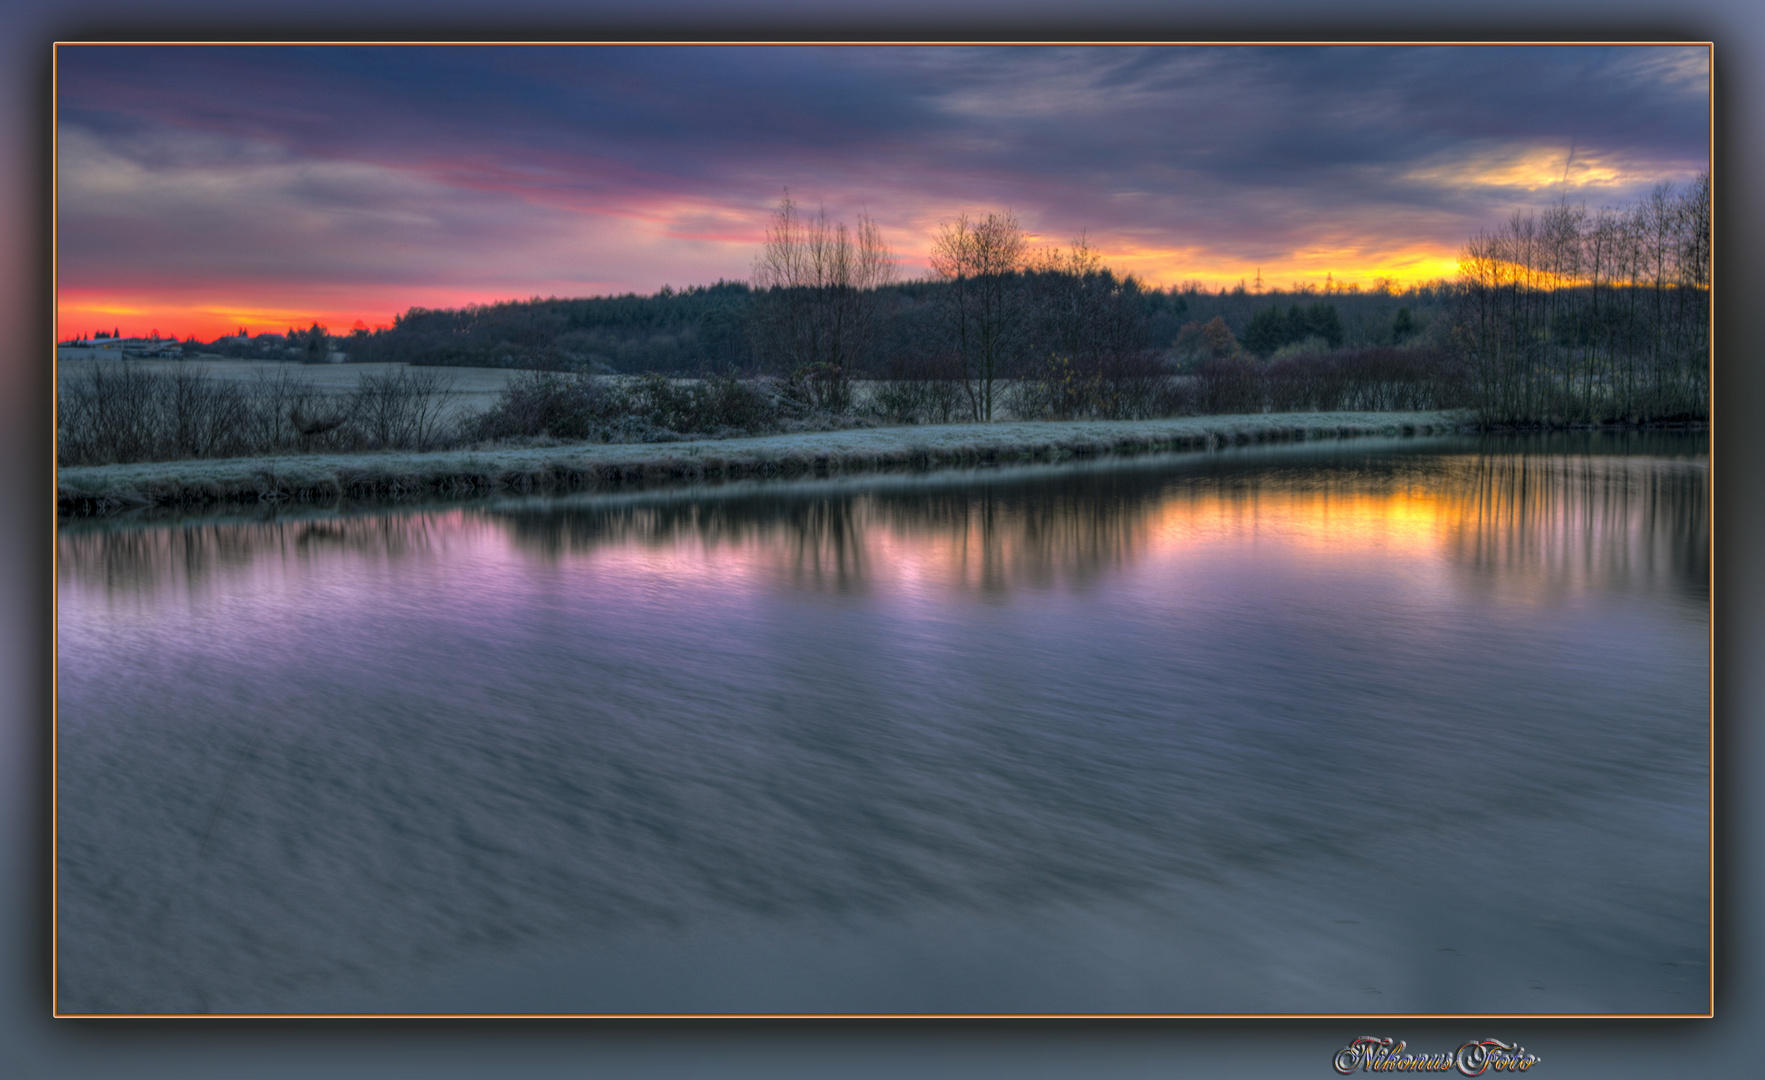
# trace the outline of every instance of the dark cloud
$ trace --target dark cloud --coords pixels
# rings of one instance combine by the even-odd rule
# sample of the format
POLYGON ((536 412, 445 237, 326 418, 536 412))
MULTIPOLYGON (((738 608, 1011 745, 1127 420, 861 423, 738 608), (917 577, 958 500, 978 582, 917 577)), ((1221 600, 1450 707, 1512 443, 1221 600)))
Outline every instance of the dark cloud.
POLYGON ((58 102, 65 146, 61 230, 64 276, 84 282, 140 275, 151 252, 162 273, 264 277, 332 274, 332 281, 441 279, 510 281, 525 256, 545 281, 616 281, 653 288, 628 267, 678 283, 739 273, 781 187, 842 217, 864 206, 904 241, 963 210, 1011 207, 1028 226, 1060 241, 1083 230, 1149 249, 1206 249, 1221 259, 1272 260, 1302 249, 1454 244, 1515 208, 1569 197, 1597 204, 1627 201, 1662 179, 1685 179, 1707 158, 1707 72, 1702 48, 1502 47, 1422 48, 875 48, 73 47, 59 51, 58 102), (561 235, 595 248, 572 255, 561 235), (1566 188, 1552 170, 1575 164, 1566 188))

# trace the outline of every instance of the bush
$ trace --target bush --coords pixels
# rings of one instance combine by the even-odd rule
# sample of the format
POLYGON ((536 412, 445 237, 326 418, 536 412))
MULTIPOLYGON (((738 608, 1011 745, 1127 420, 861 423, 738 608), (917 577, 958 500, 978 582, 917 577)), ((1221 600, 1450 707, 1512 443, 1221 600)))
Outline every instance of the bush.
POLYGON ((523 371, 510 379, 497 403, 476 418, 469 430, 470 437, 485 440, 534 437, 544 435, 567 440, 605 439, 607 430, 615 418, 629 413, 630 400, 616 384, 601 377, 543 371, 523 371))
POLYGON ((659 375, 647 375, 628 384, 598 376, 531 371, 514 375, 497 404, 478 418, 469 433, 479 441, 547 436, 567 441, 663 441, 695 434, 729 436, 778 430, 788 409, 778 387, 771 380, 745 380, 732 373, 700 380, 675 380, 659 375))
POLYGON ((1236 355, 1240 350, 1239 343, 1222 317, 1217 316, 1204 324, 1193 320, 1182 326, 1173 344, 1180 368, 1191 371, 1208 359, 1225 359, 1236 355))
POLYGON ((829 363, 817 363, 794 369, 780 387, 781 399, 786 406, 801 414, 816 412, 838 414, 848 412, 852 406, 851 385, 838 367, 829 363))
POLYGON ((1241 355, 1209 358, 1201 361, 1196 370, 1196 405, 1204 415, 1257 412, 1263 409, 1264 390, 1259 366, 1247 356, 1241 355))
POLYGON ((1106 419, 1138 419, 1174 415, 1186 404, 1162 361, 1150 351, 1133 351, 1097 357, 1078 365, 1065 356, 1051 355, 1030 376, 1016 383, 1007 394, 1008 405, 1019 418, 1061 420, 1091 417, 1106 419))
POLYGON ((1030 376, 1011 385, 1005 395, 1007 406, 1013 414, 1022 419, 1066 420, 1089 415, 1100 392, 1098 373, 1081 371, 1067 356, 1053 355, 1041 361, 1030 376))
POLYGON ((1325 339, 1314 334, 1281 346, 1270 355, 1270 360, 1280 360, 1297 357, 1321 355, 1329 352, 1332 348, 1325 339))
POLYGON ((727 436, 778 429, 792 401, 768 380, 744 380, 732 373, 712 378, 678 382, 659 375, 644 376, 632 396, 632 412, 654 429, 679 434, 700 433, 727 436))
POLYGON ((1264 399, 1272 411, 1335 411, 1345 407, 1348 390, 1346 366, 1338 358, 1330 356, 1322 348, 1300 351, 1293 345, 1280 350, 1262 371, 1264 399))
POLYGON ((340 431, 312 434, 302 431, 316 420, 322 423, 337 419, 339 429, 349 407, 346 401, 341 410, 311 383, 279 365, 258 372, 248 391, 253 406, 247 414, 247 442, 256 454, 312 449, 316 446, 333 449, 348 434, 340 431))
POLYGON ((776 392, 769 380, 744 380, 731 372, 698 382, 700 418, 697 430, 707 431, 758 432, 778 429, 782 416, 776 392))
POLYGON ((1353 350, 1296 352, 1282 355, 1263 366, 1244 357, 1204 362, 1199 371, 1199 407, 1209 413, 1272 411, 1390 411, 1453 408, 1466 404, 1465 381, 1447 352, 1430 347, 1405 348, 1378 346, 1353 350))
POLYGON ((418 369, 406 368, 363 377, 358 384, 349 414, 369 447, 423 451, 436 448, 452 438, 443 438, 443 421, 446 399, 453 391, 453 378, 434 368, 418 369))
POLYGON ((155 371, 125 360, 97 362, 64 380, 59 393, 58 462, 64 465, 100 464, 277 454, 295 451, 372 449, 434 450, 457 439, 444 413, 453 380, 441 371, 402 370, 364 377, 352 395, 329 395, 285 369, 263 372, 246 384, 215 378, 197 367, 155 371))
POLYGON ((871 396, 871 411, 881 419, 892 424, 949 423, 967 406, 965 388, 958 360, 954 356, 914 351, 896 354, 884 370, 884 379, 871 396))
POLYGON ((1466 381, 1450 353, 1434 347, 1409 348, 1378 346, 1339 354, 1338 361, 1342 368, 1349 401, 1341 407, 1375 411, 1460 407, 1466 403, 1466 381))
POLYGON ((181 369, 168 373, 154 372, 128 360, 95 362, 63 383, 58 396, 58 462, 62 464, 98 464, 224 456, 250 452, 251 411, 254 403, 239 385, 217 381, 200 370, 181 369))

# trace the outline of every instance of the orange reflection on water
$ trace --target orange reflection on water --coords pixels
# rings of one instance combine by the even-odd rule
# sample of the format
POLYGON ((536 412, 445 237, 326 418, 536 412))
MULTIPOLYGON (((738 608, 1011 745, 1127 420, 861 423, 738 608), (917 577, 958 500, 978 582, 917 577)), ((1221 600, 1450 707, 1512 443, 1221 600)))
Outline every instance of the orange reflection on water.
POLYGON ((1708 597, 1708 469, 1702 458, 1463 453, 1389 468, 1338 468, 1184 474, 1147 469, 892 489, 665 495, 524 504, 513 510, 454 508, 432 512, 120 529, 66 528, 60 542, 63 584, 115 594, 180 584, 193 590, 213 578, 258 594, 326 587, 328 602, 350 606, 359 600, 329 583, 348 578, 462 594, 489 611, 519 608, 536 581, 555 591, 624 580, 648 603, 715 592, 727 598, 780 587, 838 594, 880 591, 929 602, 1048 588, 1078 591, 1135 567, 1209 566, 1338 576, 1403 569, 1412 585, 1467 588, 1525 605, 1548 597, 1671 579, 1689 598, 1708 597))
POLYGON ((1154 528, 1156 550, 1233 540, 1252 542, 1272 539, 1319 556, 1374 550, 1394 550, 1417 556, 1436 550, 1455 522, 1457 509, 1437 493, 1404 490, 1387 492, 1291 490, 1275 489, 1230 498, 1217 492, 1199 493, 1191 499, 1174 499, 1163 507, 1154 528))
POLYGON ((1269 559, 1285 570, 1335 575, 1403 566, 1412 583, 1443 587, 1453 581, 1524 604, 1554 593, 1622 584, 1636 576, 1678 575, 1696 591, 1707 530, 1707 473, 1701 463, 1620 457, 1465 456, 1431 462, 1425 474, 1335 473, 1178 478, 1115 478, 1090 487, 1085 480, 909 493, 759 498, 576 511, 511 523, 519 546, 556 555, 587 555, 597 567, 658 579, 675 578, 723 590, 785 586, 831 592, 881 591, 926 600, 1047 588, 1079 589, 1134 565, 1180 565, 1201 555, 1232 560, 1269 559))

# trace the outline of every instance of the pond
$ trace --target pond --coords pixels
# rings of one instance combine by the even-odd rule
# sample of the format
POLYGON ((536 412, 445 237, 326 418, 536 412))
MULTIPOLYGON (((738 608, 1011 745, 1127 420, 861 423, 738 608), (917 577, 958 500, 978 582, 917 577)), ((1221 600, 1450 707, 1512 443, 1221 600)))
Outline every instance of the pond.
POLYGON ((62 1012, 875 1013, 1704 1013, 1709 1007, 1709 466, 1703 435, 1582 435, 1353 440, 958 473, 130 522, 64 522, 58 538, 57 993, 62 1012))

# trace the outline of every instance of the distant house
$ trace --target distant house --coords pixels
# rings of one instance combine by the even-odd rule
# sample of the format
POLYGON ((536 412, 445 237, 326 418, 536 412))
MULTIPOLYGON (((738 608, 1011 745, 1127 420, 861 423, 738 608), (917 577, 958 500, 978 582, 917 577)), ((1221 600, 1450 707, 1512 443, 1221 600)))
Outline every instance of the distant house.
POLYGON ((182 355, 182 346, 174 339, 134 338, 93 338, 76 340, 63 347, 102 350, 124 356, 157 357, 178 357, 182 355))

